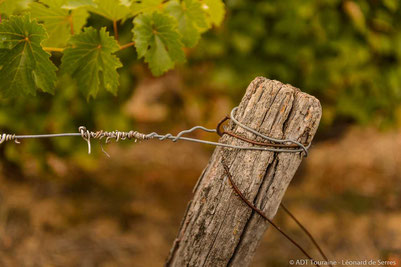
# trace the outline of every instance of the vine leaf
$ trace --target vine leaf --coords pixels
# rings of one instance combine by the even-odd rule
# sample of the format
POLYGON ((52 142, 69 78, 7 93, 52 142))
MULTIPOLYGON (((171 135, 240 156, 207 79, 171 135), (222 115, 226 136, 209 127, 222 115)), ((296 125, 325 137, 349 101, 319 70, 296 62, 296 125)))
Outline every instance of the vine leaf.
POLYGON ((74 31, 79 32, 82 27, 86 24, 86 20, 89 14, 85 9, 79 8, 71 11, 62 7, 66 1, 62 0, 41 0, 41 2, 32 2, 30 5, 32 17, 43 23, 47 31, 49 38, 42 43, 46 46, 59 47, 65 47, 68 40, 74 31))
POLYGON ((203 9, 206 13, 206 15, 208 26, 205 30, 213 25, 216 26, 220 26, 224 18, 225 12, 225 8, 224 4, 222 0, 200 0, 203 9))
POLYGON ((112 21, 118 21, 122 19, 125 19, 131 12, 130 8, 119 0, 93 0, 96 5, 95 7, 88 7, 88 10, 98 14, 112 21))
POLYGON ((38 88, 45 92, 53 93, 56 79, 56 66, 49 60, 50 54, 42 50, 41 43, 47 36, 46 32, 43 26, 30 19, 28 14, 23 16, 11 16, 9 20, 5 20, 0 23, 0 94, 5 97, 16 96, 27 94, 35 95, 38 88))
POLYGON ((184 0, 180 1, 178 0, 174 0, 169 2, 166 8, 166 12, 173 15, 177 19, 178 23, 178 29, 182 36, 182 40, 185 46, 189 47, 193 47, 199 41, 200 37, 200 33, 199 29, 208 27, 204 10, 202 8, 201 3, 197 0, 184 0))
POLYGON ((71 47, 65 49, 62 59, 61 69, 65 72, 70 74, 77 82, 78 88, 86 94, 88 101, 91 95, 94 99, 100 89, 105 89, 115 95, 117 91, 119 83, 119 76, 117 71, 122 65, 120 61, 113 53, 120 49, 115 39, 108 34, 105 27, 99 31, 91 27, 83 29, 84 31, 71 37, 69 43, 71 47))
POLYGON ((151 13, 155 11, 160 11, 163 9, 164 5, 163 0, 145 0, 137 1, 133 0, 131 6, 130 6, 133 16, 137 15, 141 13, 151 13))
POLYGON ((174 18, 165 14, 155 12, 151 14, 141 14, 134 19, 133 38, 139 58, 143 57, 148 64, 153 74, 157 76, 174 67, 175 62, 185 62, 185 56, 183 50, 183 45, 181 41, 181 37, 177 29, 177 23, 174 18))
POLYGON ((0 14, 3 14, 9 16, 13 14, 14 12, 23 8, 26 1, 24 0, 0 0, 0 14))
POLYGON ((78 8, 81 7, 92 6, 96 6, 93 2, 92 0, 67 0, 65 4, 64 3, 63 8, 72 9, 78 8))

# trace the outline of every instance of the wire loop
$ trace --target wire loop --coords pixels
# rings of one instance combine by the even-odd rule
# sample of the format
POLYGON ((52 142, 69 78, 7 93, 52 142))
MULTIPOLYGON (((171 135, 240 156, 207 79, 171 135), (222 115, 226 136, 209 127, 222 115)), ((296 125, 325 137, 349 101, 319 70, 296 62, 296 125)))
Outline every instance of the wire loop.
POLYGON ((132 130, 127 132, 115 130, 110 132, 101 130, 96 132, 87 130, 86 126, 80 126, 78 129, 78 133, 66 133, 50 134, 28 135, 2 134, 0 136, 0 145, 4 142, 14 140, 17 144, 19 139, 38 138, 47 138, 73 136, 80 136, 88 143, 88 153, 91 154, 91 139, 101 140, 105 137, 105 143, 109 143, 113 138, 117 143, 121 140, 129 140, 134 139, 135 142, 144 140, 157 139, 161 141, 166 140, 171 140, 175 142, 182 140, 235 149, 261 151, 278 152, 293 153, 304 152, 305 157, 307 155, 310 144, 306 145, 294 140, 288 139, 278 139, 267 136, 239 122, 235 117, 238 107, 235 107, 231 112, 231 116, 223 119, 218 125, 216 129, 211 129, 200 126, 195 126, 189 129, 181 131, 175 136, 170 133, 161 135, 156 132, 145 134, 132 130), (200 130, 211 133, 216 133, 221 136, 225 133, 233 137, 251 144, 253 145, 251 146, 234 145, 211 141, 187 137, 183 136, 197 130, 200 130), (249 139, 230 132, 221 132, 220 125, 229 118, 233 123, 246 130, 268 141, 269 142, 264 143, 252 140, 249 139))
POLYGON ((310 147, 310 143, 307 147, 305 146, 301 143, 297 141, 289 139, 278 139, 267 136, 245 125, 241 123, 235 118, 234 114, 238 109, 238 107, 234 107, 236 108, 233 108, 230 114, 230 117, 233 122, 242 128, 266 140, 273 142, 285 144, 283 143, 291 143, 295 144, 301 148, 305 153, 305 158, 308 154, 308 148, 310 147))
POLYGON ((3 142, 12 141, 12 139, 15 143, 20 144, 20 143, 16 137, 16 135, 14 134, 8 134, 4 133, 2 134, 1 135, 0 140, 0 144, 2 144, 3 142))
POLYGON ((90 133, 86 128, 85 126, 81 126, 80 125, 79 130, 83 139, 87 142, 88 146, 88 154, 91 154, 91 148, 90 137, 90 133))

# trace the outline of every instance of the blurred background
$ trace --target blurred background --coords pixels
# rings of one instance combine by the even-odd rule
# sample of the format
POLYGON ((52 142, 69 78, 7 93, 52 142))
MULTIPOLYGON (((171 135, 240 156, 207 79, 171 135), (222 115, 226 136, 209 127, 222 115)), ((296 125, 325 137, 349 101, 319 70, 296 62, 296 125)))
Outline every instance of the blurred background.
MULTIPOLYGON (((153 77, 144 63, 138 60, 134 48, 117 52, 124 66, 119 70, 121 84, 117 97, 102 91, 96 99, 88 102, 68 76, 62 76, 54 96, 40 92, 36 97, 0 100, 0 132, 23 134, 73 132, 82 124, 89 129, 120 130, 134 129, 143 132, 175 133, 195 125, 203 125, 211 128, 239 102, 248 84, 258 75, 293 85, 317 97, 323 105, 323 117, 309 157, 301 165, 284 198, 284 202, 316 237, 331 259, 369 259, 396 260, 400 265, 401 245, 401 4, 398 0, 369 0, 353 1, 331 0, 291 0, 261 1, 227 0, 225 18, 222 26, 206 33, 195 48, 186 50, 188 61, 160 77, 153 77)), ((103 146, 112 158, 106 158, 98 144, 93 142, 93 154, 87 155, 87 144, 80 137, 42 140, 23 140, 20 145, 9 143, 0 145, 0 266, 83 266, 87 267, 134 266, 159 266, 163 264, 177 232, 193 187, 213 151, 212 147, 182 142, 176 143, 153 141, 136 144, 125 142, 103 146)), ((273 229, 269 228, 251 266, 287 266, 289 259, 304 258, 297 249, 273 229)), ((317 253, 293 222, 279 211, 275 220, 317 257, 317 253)), ((112 32, 112 25, 101 17, 91 14, 87 24, 99 28, 106 24, 112 32)), ((120 37, 122 43, 131 39, 131 22, 127 21, 121 26, 120 37)), ((214 135, 199 133, 196 137, 217 140, 214 135)), ((52 60, 59 62, 61 54, 53 53, 52 60)))

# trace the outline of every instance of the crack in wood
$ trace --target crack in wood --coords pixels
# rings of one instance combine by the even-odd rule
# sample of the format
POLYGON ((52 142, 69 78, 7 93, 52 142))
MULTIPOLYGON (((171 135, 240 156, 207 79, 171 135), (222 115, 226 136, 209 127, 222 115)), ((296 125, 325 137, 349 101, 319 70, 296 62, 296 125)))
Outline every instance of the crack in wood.
MULTIPOLYGON (((248 266, 251 262, 253 255, 262 236, 268 225, 257 215, 239 200, 228 183, 224 179, 224 170, 221 166, 221 158, 224 157, 234 179, 242 188, 246 187, 246 196, 270 218, 274 217, 285 191, 301 161, 301 155, 289 153, 276 153, 260 151, 241 151, 233 149, 216 148, 208 164, 194 189, 193 201, 190 205, 178 235, 179 244, 173 245, 166 266, 248 266), (204 188, 208 190, 205 199, 204 188)), ((270 136, 278 138, 289 138, 310 143, 317 129, 321 114, 321 107, 317 99, 300 91, 289 85, 284 84, 261 77, 257 77, 249 86, 239 106, 236 116, 239 121, 256 130, 270 136)), ((241 133, 252 139, 257 139, 254 134, 246 132, 231 122, 227 127, 234 133, 241 133)), ((225 135, 218 142, 239 145, 245 142, 229 136, 225 135)))

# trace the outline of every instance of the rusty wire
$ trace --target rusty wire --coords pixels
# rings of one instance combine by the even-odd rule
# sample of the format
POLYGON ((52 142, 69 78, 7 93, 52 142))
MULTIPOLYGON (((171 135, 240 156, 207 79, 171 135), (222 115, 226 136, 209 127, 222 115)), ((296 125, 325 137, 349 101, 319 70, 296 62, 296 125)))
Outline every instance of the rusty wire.
MULTIPOLYGON (((247 126, 239 122, 234 115, 238 107, 235 107, 231 112, 230 118, 233 122, 247 131, 251 132, 266 140, 266 143, 258 142, 254 141, 250 143, 254 146, 247 146, 233 145, 194 138, 186 137, 182 135, 191 133, 197 130, 202 130, 208 132, 221 134, 220 127, 221 123, 219 123, 217 129, 209 129, 202 126, 195 126, 190 129, 181 131, 175 136, 169 133, 162 135, 155 132, 147 134, 141 133, 137 131, 121 131, 117 130, 113 131, 90 131, 84 126, 80 126, 77 133, 38 134, 36 135, 20 135, 3 133, 0 137, 0 144, 11 140, 18 144, 20 139, 45 138, 76 136, 80 136, 87 142, 89 155, 91 152, 91 139, 102 140, 104 137, 106 144, 113 140, 117 142, 120 140, 134 140, 135 142, 153 139, 157 139, 161 141, 168 140, 175 142, 179 140, 194 142, 223 147, 237 149, 275 152, 296 153, 303 152, 306 157, 310 145, 304 145, 297 141, 288 139, 282 140, 266 136, 247 126)), ((223 132, 223 134, 228 134, 239 139, 244 140, 244 138, 231 132, 223 132)))
MULTIPOLYGON (((18 144, 20 139, 45 138, 79 136, 87 142, 89 155, 91 152, 91 139, 95 139, 100 140, 105 139, 105 143, 109 143, 112 139, 116 142, 123 140, 134 140, 135 142, 153 139, 157 139, 161 141, 166 140, 170 140, 174 142, 181 140, 235 149, 291 153, 300 153, 307 156, 311 144, 303 144, 297 141, 289 139, 278 139, 267 136, 239 122, 235 117, 238 106, 231 111, 230 116, 224 117, 217 125, 216 129, 209 129, 202 126, 195 126, 190 129, 181 131, 175 136, 169 133, 162 135, 155 132, 145 134, 132 130, 127 132, 115 130, 115 131, 88 131, 85 126, 79 126, 78 132, 72 133, 43 134, 33 135, 20 135, 4 133, 0 135, 0 144, 9 141, 13 141, 18 144), (194 138, 186 137, 182 135, 194 132, 196 130, 202 130, 206 132, 218 134, 220 137, 227 135, 250 144, 254 146, 247 146, 233 145, 194 138), (230 119, 235 124, 247 131, 252 133, 266 140, 262 142, 250 139, 235 133, 221 129, 223 124, 230 119)), ((267 221, 283 235, 302 251, 309 259, 314 260, 299 244, 292 239, 266 216, 262 211, 257 208, 245 198, 234 182, 228 168, 223 162, 224 169, 234 190, 246 204, 267 221)), ((312 236, 302 224, 297 220, 293 214, 288 211, 285 206, 281 205, 284 211, 293 219, 312 241, 317 248, 324 259, 329 262, 325 254, 312 236)), ((102 147, 102 151, 109 157, 108 153, 102 147)), ((315 266, 319 266, 316 262, 315 266)))
MULTIPOLYGON (((305 251, 305 250, 301 245, 287 234, 277 225, 270 219, 264 214, 264 212, 259 209, 244 196, 237 186, 233 179, 229 169, 224 160, 221 161, 225 172, 234 190, 244 203, 257 213, 265 220, 277 230, 286 238, 293 244, 309 259, 314 262, 316 261, 305 251)), ((314 264, 318 267, 320 266, 320 265, 316 263, 314 264)))

